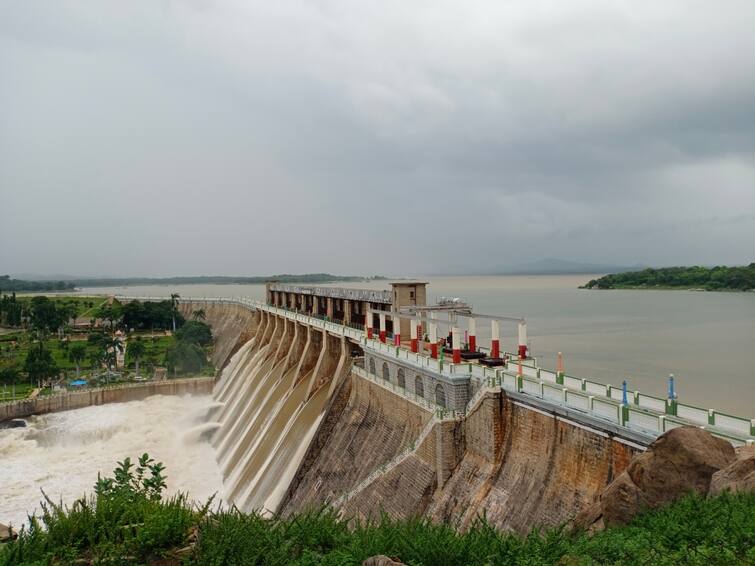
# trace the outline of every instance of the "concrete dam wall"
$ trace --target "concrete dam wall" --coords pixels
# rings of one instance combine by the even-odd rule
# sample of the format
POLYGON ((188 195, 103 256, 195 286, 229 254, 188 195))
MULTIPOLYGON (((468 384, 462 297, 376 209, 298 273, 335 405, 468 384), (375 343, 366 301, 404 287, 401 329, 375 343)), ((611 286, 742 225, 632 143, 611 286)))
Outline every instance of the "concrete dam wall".
POLYGON ((422 515, 438 521, 449 521, 465 527, 483 512, 496 527, 524 533, 535 525, 554 525, 567 521, 588 505, 627 465, 640 446, 529 405, 494 387, 478 389, 464 414, 440 411, 393 383, 372 376, 364 368, 359 345, 322 329, 264 311, 252 312, 239 305, 184 304, 186 312, 203 307, 216 335, 216 364, 225 368, 213 391, 218 406, 211 416, 217 458, 224 475, 224 498, 244 510, 260 509, 270 513, 289 514, 326 503, 339 507, 344 517, 376 517, 382 510, 394 518, 422 515))

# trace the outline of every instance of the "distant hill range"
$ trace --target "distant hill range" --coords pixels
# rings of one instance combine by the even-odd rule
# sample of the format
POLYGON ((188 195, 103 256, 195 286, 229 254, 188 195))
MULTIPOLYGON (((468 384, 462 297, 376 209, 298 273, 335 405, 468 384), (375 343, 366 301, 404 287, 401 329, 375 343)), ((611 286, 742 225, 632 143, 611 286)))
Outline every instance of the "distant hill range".
POLYGON ((627 266, 623 266, 587 263, 551 258, 548 258, 539 260, 502 268, 495 274, 514 275, 578 274, 588 274, 619 273, 638 270, 643 268, 643 265, 627 266))
POLYGON ((12 279, 8 275, 0 277, 0 291, 44 291, 71 290, 75 288, 88 287, 92 288, 149 285, 225 284, 261 284, 272 280, 284 283, 297 283, 306 284, 340 282, 351 282, 384 280, 388 278, 378 275, 369 277, 355 276, 343 276, 324 273, 312 274, 280 274, 276 275, 244 277, 240 276, 183 276, 159 278, 141 277, 111 278, 84 278, 69 276, 58 276, 54 278, 50 278, 43 276, 36 276, 34 281, 23 279, 12 279))

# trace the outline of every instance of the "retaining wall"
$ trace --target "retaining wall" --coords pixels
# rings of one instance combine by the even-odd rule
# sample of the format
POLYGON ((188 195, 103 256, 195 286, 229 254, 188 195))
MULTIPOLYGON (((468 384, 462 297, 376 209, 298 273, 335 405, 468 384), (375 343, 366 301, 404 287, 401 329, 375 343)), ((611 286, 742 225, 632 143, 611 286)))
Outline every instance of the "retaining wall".
POLYGON ((211 394, 215 381, 215 377, 201 377, 162 381, 92 389, 81 391, 71 392, 0 404, 0 422, 18 418, 23 418, 33 415, 77 409, 89 406, 140 400, 153 395, 211 394))

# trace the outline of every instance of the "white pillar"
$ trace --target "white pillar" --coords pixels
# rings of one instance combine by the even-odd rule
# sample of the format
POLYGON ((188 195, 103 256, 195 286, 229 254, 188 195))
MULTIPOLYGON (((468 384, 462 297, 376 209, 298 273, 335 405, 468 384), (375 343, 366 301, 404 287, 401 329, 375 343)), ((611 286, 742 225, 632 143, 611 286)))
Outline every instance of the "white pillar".
POLYGON ((491 357, 496 358, 500 357, 500 337, 499 322, 496 320, 491 320, 491 357))
POLYGON ((526 324, 524 321, 520 321, 518 325, 518 333, 519 337, 518 344, 518 350, 519 358, 523 359, 527 357, 527 339, 526 324))
POLYGON ((457 364, 461 362, 461 347, 460 332, 458 326, 452 326, 452 347, 453 363, 457 364))
POLYGON ((416 319, 412 318, 410 321, 410 327, 411 347, 411 351, 415 353, 418 351, 418 323, 416 319))
POLYGON ((476 350, 476 322, 474 318, 468 318, 468 324, 469 344, 468 346, 470 351, 475 352, 476 350))
POLYGON ((437 326, 434 320, 434 314, 430 311, 429 333, 429 337, 431 345, 431 358, 438 358, 438 349, 437 330, 437 326))
POLYGON ((386 318, 384 312, 380 312, 379 317, 379 337, 381 342, 386 343, 386 318))

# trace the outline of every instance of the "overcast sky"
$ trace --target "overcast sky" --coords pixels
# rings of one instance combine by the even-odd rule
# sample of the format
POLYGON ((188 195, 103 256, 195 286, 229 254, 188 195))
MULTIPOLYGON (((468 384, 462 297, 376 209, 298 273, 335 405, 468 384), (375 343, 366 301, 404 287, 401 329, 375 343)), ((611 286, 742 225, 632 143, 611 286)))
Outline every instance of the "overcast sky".
POLYGON ((317 271, 403 275, 484 270, 546 257, 615 264, 730 264, 755 262, 755 4, 752 0, 635 2, 595 1, 302 1, 12 1, 0 0, 0 273, 64 273, 82 275, 245 275, 317 271))

